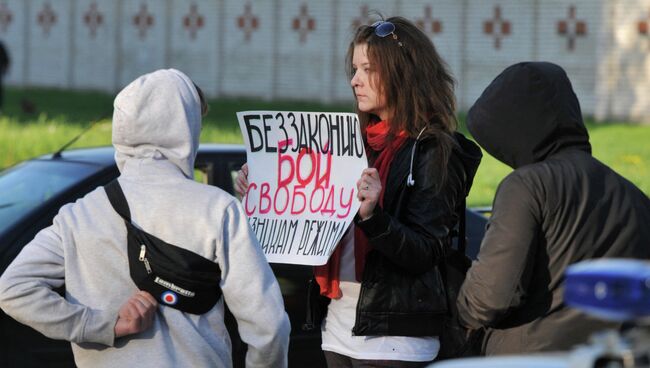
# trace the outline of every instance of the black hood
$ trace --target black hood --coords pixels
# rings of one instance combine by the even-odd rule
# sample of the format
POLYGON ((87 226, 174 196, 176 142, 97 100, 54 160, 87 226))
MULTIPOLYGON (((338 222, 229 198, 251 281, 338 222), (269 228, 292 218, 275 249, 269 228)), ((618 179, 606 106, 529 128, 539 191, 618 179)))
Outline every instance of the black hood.
POLYGON ((541 161, 558 152, 567 149, 578 149, 591 153, 588 134, 583 122, 580 105, 565 71, 557 65, 546 62, 523 62, 508 67, 489 85, 468 112, 467 125, 470 132, 478 143, 494 157, 513 168, 541 161))
POLYGON ((454 135, 457 143, 455 150, 460 157, 466 174, 466 191, 465 196, 467 196, 471 187, 476 173, 482 157, 481 149, 473 142, 469 140, 461 134, 455 131, 454 135))

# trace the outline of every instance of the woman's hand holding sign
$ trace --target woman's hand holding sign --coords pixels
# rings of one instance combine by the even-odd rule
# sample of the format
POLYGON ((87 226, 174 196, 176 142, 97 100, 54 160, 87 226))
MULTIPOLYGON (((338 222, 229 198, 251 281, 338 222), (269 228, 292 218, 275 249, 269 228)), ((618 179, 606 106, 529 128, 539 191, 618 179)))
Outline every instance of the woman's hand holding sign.
POLYGON ((248 188, 248 179, 247 181, 248 173, 248 168, 247 163, 244 163, 239 171, 238 170, 237 176, 235 180, 235 190, 242 198, 246 192, 248 188))
POLYGON ((367 168, 363 170, 361 178, 357 182, 357 196, 361 204, 358 213, 362 220, 366 220, 371 217, 378 202, 382 186, 380 178, 377 169, 373 168, 367 168))

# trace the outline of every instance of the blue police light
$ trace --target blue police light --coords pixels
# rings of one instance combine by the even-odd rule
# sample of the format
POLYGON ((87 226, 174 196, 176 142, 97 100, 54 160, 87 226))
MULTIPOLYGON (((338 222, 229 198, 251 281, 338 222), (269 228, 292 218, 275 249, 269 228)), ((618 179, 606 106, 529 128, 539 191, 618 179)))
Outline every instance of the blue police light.
POLYGON ((565 283, 564 300, 566 304, 589 314, 608 320, 622 321, 637 319, 650 316, 650 261, 627 259, 600 259, 580 262, 568 267, 565 273, 565 283))

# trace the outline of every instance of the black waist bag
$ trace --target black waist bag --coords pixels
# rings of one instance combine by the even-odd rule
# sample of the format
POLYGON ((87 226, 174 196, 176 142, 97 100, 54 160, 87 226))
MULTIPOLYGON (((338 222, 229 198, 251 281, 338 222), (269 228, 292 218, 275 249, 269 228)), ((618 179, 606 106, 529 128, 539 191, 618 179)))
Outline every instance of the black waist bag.
POLYGON ((113 208, 124 220, 127 230, 127 241, 130 276, 138 288, 151 294, 164 305, 192 314, 202 314, 208 312, 218 301, 222 294, 219 284, 221 279, 221 271, 218 264, 188 250, 170 244, 146 232, 135 227, 131 222, 129 206, 118 181, 114 180, 104 187, 113 208))

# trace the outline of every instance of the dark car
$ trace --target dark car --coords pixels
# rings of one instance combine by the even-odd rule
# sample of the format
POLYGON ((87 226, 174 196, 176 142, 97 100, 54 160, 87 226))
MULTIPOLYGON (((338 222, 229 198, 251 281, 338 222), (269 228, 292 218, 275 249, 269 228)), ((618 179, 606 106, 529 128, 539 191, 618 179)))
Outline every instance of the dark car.
MULTIPOLYGON (((71 150, 26 161, 0 173, 0 275, 25 245, 34 238, 37 232, 50 225, 61 206, 82 197, 97 187, 108 183, 119 175, 114 159, 114 151, 112 147, 71 150)), ((305 315, 307 285, 312 273, 311 266, 272 264, 272 268, 277 278, 283 295, 285 307, 291 322, 291 338, 289 350, 289 365, 299 367, 325 367, 325 362, 320 346, 320 330, 304 331, 302 327, 305 315)), ((49 339, 32 329, 17 322, 0 311, 0 367, 73 367, 74 363, 69 342, 49 339)), ((197 180, 219 187, 234 194, 233 184, 237 171, 246 160, 245 148, 241 145, 206 144, 200 146, 195 166, 197 180)), ((483 235, 486 219, 476 212, 467 210, 467 220, 468 254, 474 259, 483 235)), ((243 367, 246 348, 238 336, 234 318, 229 314, 226 321, 232 338, 234 367, 243 367)))

